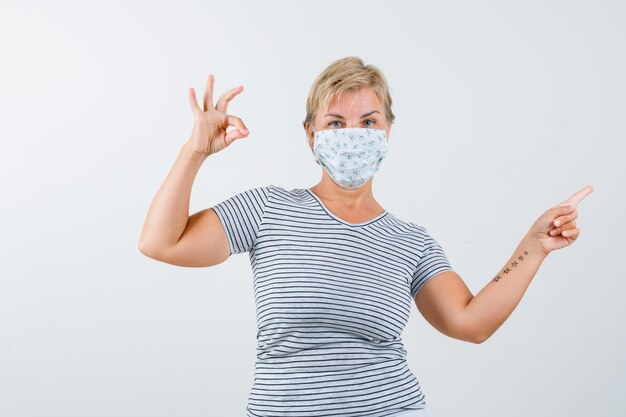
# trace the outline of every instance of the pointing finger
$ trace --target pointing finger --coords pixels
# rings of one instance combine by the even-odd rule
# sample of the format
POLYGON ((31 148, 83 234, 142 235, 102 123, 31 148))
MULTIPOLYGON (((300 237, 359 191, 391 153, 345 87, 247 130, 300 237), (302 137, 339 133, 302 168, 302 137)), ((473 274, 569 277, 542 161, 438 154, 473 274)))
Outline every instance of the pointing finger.
POLYGON ((567 199, 562 202, 561 205, 576 205, 581 201, 588 195, 593 191, 593 187, 590 185, 584 187, 580 190, 575 193, 567 199))

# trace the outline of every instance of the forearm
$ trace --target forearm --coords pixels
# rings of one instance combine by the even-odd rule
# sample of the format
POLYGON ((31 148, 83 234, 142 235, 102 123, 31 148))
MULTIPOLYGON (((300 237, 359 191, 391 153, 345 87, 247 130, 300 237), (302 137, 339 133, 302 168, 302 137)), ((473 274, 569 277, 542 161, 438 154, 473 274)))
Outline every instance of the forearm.
POLYGON ((543 261, 547 256, 527 234, 521 241, 507 262, 481 291, 475 295, 466 307, 467 319, 481 341, 487 339, 499 328, 515 309, 543 261))
POLYGON ((140 238, 140 248, 141 252, 150 251, 156 251, 176 244, 186 227, 189 216, 189 207, 191 191, 196 175, 207 156, 195 154, 190 151, 187 142, 181 149, 175 162, 162 185, 153 200, 147 214, 140 238))

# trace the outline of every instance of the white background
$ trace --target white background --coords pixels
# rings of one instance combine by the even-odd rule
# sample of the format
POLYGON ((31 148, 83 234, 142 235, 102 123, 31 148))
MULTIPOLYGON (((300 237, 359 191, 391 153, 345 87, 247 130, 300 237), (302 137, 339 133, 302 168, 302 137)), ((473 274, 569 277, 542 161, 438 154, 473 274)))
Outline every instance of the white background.
POLYGON ((206 161, 193 185, 191 214, 247 189, 272 183, 289 188, 315 186, 322 174, 304 140, 305 101, 313 79, 333 60, 353 54, 380 68, 389 81, 397 120, 391 131, 389 152, 373 182, 375 199, 395 216, 427 227, 473 293, 480 291, 505 264, 536 217, 589 183, 596 189, 578 207, 581 235, 574 245, 550 254, 512 315, 490 339, 479 346, 444 336, 424 321, 415 306, 404 336, 410 366, 419 379, 432 417, 475 416, 619 416, 625 408, 626 364, 624 242, 625 187, 626 7, 619 1, 430 2, 316 1, 231 1, 3 2, 0 7, 0 140, 2 260, 0 268, 0 415, 9 417, 40 416, 243 416, 254 374, 256 319, 248 254, 239 254, 212 268, 182 268, 150 259, 139 252, 138 241, 147 210, 194 125, 186 90, 193 86, 201 99, 208 73, 215 74, 215 98, 241 83, 245 90, 229 105, 229 112, 242 118, 252 133, 206 161))

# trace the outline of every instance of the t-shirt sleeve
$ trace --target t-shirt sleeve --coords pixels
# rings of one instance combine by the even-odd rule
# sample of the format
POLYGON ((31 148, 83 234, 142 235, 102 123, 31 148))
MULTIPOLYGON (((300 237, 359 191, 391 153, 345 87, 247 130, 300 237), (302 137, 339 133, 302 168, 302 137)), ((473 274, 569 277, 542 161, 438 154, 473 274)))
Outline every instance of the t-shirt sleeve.
POLYGON ((426 228, 422 226, 418 226, 423 236, 423 252, 421 257, 413 274, 410 289, 412 298, 415 299, 417 293, 426 282, 441 272, 453 270, 442 247, 438 243, 430 234, 426 228))
POLYGON ((269 185, 246 190, 234 195, 223 201, 211 207, 215 211, 223 226, 227 237, 231 255, 250 251, 254 245, 262 222, 272 186, 269 185))

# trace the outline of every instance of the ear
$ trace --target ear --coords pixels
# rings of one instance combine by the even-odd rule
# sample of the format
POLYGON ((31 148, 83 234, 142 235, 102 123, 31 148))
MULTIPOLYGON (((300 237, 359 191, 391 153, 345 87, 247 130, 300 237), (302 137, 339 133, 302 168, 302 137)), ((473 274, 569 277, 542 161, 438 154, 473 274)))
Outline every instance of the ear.
POLYGON ((305 128, 305 130, 307 142, 311 150, 312 151, 313 151, 314 137, 314 133, 309 124, 305 128))

